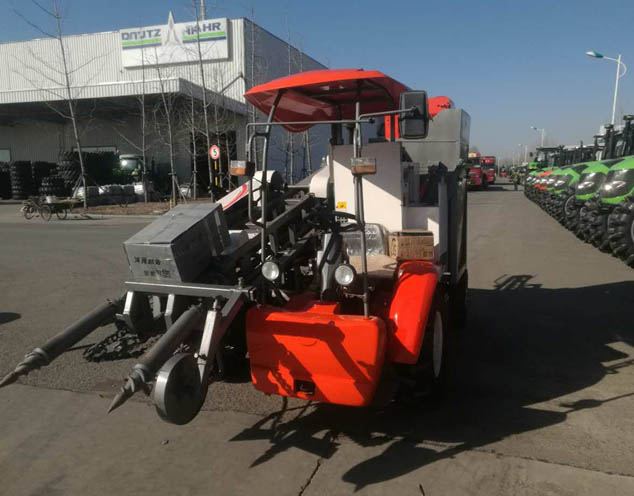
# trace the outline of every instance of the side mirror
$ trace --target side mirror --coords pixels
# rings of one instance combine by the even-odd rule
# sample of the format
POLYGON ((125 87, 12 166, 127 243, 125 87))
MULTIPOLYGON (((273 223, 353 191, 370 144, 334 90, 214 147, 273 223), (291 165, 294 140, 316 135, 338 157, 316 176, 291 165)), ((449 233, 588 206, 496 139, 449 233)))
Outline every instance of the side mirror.
POLYGON ((428 133, 429 118, 427 98, 427 93, 424 91, 410 91, 401 93, 399 108, 406 109, 414 108, 414 110, 402 113, 399 117, 399 132, 402 139, 422 139, 426 137, 428 133))

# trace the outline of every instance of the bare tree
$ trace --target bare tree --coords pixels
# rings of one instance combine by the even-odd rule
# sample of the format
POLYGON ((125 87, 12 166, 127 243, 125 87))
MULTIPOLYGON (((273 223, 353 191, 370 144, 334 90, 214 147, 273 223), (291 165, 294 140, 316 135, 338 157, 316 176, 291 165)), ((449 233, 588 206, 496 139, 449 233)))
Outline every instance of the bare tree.
MULTIPOLYGON (((206 12, 203 3, 202 8, 203 12, 199 11, 198 5, 196 0, 191 0, 196 22, 196 45, 200 75, 200 82, 202 90, 202 99, 204 131, 207 147, 207 151, 209 151, 211 144, 209 129, 207 94, 207 90, 201 45, 200 34, 200 30, 201 12, 203 21, 207 13, 206 12)), ((214 178, 213 177, 211 158, 207 152, 207 163, 209 170, 210 194, 213 201, 213 196, 212 187, 214 178)), ((215 105, 213 110, 216 110, 215 105)))
POLYGON ((154 54, 155 59, 153 66, 157 76, 160 96, 158 105, 154 108, 155 124, 157 133, 163 140, 169 151, 171 192, 172 203, 176 204, 178 200, 178 194, 176 185, 177 181, 175 171, 175 138, 174 115, 174 109, 176 96, 166 88, 166 83, 163 71, 162 71, 159 58, 155 47, 154 54), (167 128, 163 132, 163 125, 167 128))
MULTIPOLYGON (((34 5, 51 18, 55 28, 53 32, 49 32, 29 20, 17 10, 13 11, 29 25, 45 36, 57 40, 62 66, 62 70, 44 61, 46 68, 63 77, 61 82, 50 77, 46 76, 48 80, 56 85, 64 88, 67 112, 52 107, 57 113, 71 122, 72 126, 75 144, 78 154, 81 173, 82 184, 84 191, 84 209, 87 209, 87 191, 86 174, 81 145, 80 134, 78 128, 78 121, 76 113, 76 105, 71 82, 71 77, 73 73, 92 61, 91 59, 85 64, 73 69, 70 67, 67 49, 63 37, 62 20, 58 0, 51 0, 51 5, 50 10, 35 0, 31 0, 34 5)), ((41 76, 43 71, 37 71, 41 76)), ((43 62, 41 59, 37 62, 43 62)))

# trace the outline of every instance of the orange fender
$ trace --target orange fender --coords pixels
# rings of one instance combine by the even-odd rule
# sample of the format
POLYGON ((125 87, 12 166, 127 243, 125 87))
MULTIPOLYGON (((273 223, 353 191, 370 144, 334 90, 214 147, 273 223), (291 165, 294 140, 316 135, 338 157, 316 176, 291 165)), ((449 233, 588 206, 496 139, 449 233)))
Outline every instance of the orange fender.
POLYGON ((388 342, 387 359, 393 362, 411 364, 415 363, 419 357, 428 318, 432 304, 438 280, 438 275, 433 263, 422 261, 409 261, 404 263, 399 267, 396 285, 390 304, 388 322, 388 342))

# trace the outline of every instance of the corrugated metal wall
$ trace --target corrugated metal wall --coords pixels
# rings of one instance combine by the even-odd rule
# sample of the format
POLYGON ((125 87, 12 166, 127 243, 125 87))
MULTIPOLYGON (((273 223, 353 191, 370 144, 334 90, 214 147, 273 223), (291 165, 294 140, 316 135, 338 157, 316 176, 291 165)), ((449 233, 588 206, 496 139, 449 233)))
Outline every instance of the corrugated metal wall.
MULTIPOLYGON (((122 63, 119 31, 65 37, 64 42, 68 56, 71 81, 76 97, 94 98, 132 94, 139 91, 138 86, 130 83, 142 81, 144 70, 146 80, 157 79, 156 69, 150 68, 124 69, 122 63)), ((0 67, 4 68, 0 82, 0 103, 16 103, 20 102, 64 99, 64 72, 58 42, 53 39, 40 39, 31 41, 0 44, 0 67)), ((206 87, 217 92, 244 71, 244 25, 242 19, 229 20, 230 32, 230 60, 204 63, 206 87)), ((195 63, 161 66, 161 78, 181 78, 200 84, 199 66, 195 63)), ((225 91, 225 96, 243 103, 244 81, 239 79, 225 91)))
MULTIPOLYGON (((310 70, 325 69, 323 65, 296 48, 248 20, 244 20, 245 48, 245 70, 248 88, 287 75, 310 70)), ((291 155, 293 171, 296 178, 300 177, 308 164, 305 150, 310 150, 310 154, 313 170, 319 169, 321 158, 326 154, 329 131, 325 126, 316 126, 310 130, 309 141, 310 147, 305 146, 306 135, 294 133, 292 137, 280 127, 273 127, 269 159, 269 167, 284 173, 290 181, 291 155)), ((250 106, 251 120, 255 118, 261 120, 265 117, 260 113, 254 117, 254 109, 250 106)))
MULTIPOLYGON (((325 67, 295 48, 290 46, 290 70, 289 65, 289 44, 246 19, 231 19, 229 23, 229 60, 204 63, 206 87, 216 93, 233 81, 217 104, 243 115, 246 109, 243 93, 253 85, 303 70, 321 69, 325 67)), ((117 31, 66 37, 64 41, 69 60, 74 98, 104 98, 138 94, 142 93, 143 68, 124 69, 121 58, 120 33, 117 31)), ((59 47, 56 39, 41 39, 30 41, 0 44, 0 65, 3 69, 0 79, 0 104, 64 100, 64 77, 59 47)), ((0 127, 0 147, 10 147, 13 159, 55 160, 60 150, 72 148, 67 126, 35 123, 26 116, 17 128, 0 127), (37 132, 38 126, 46 127, 46 133, 37 132)), ((288 133, 276 127, 271 148, 271 167, 283 171, 289 168, 289 156, 293 156, 296 171, 300 172, 306 164, 304 134, 293 138, 293 152, 290 151, 288 133)), ((168 91, 197 96, 201 90, 188 83, 201 84, 198 63, 160 66, 160 70, 168 91)), ((117 135, 114 123, 105 120, 85 135, 84 144, 88 146, 116 145, 124 152, 132 152, 117 135)), ((320 157, 325 154, 327 129, 311 130, 310 147, 313 169, 319 168, 320 157)), ((145 68, 145 93, 160 93, 156 68, 145 68)), ((235 116, 239 159, 244 157, 245 119, 235 116)), ((178 165, 185 179, 188 175, 188 157, 179 151, 178 165)), ((157 160, 164 160, 164 151, 156 148, 157 160)), ((187 148, 187 143, 179 143, 179 150, 187 148)))

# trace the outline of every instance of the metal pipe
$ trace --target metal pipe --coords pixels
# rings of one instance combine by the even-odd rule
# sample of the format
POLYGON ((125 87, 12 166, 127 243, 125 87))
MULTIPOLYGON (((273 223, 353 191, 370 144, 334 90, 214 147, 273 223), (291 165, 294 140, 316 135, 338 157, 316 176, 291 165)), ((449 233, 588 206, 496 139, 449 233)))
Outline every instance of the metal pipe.
POLYGON ((21 376, 26 375, 31 371, 50 364, 53 360, 83 339, 96 329, 111 322, 114 317, 123 308, 124 296, 119 299, 105 302, 100 305, 61 332, 56 335, 39 348, 35 349, 28 354, 22 362, 18 364, 15 370, 7 375, 0 383, 0 387, 13 383, 21 376))
POLYGON ((283 94, 283 91, 278 91, 268 116, 267 125, 264 132, 264 138, 262 162, 262 180, 260 196, 261 202, 261 214, 262 218, 261 237, 261 260, 263 264, 266 259, 267 233, 267 201, 268 183, 267 176, 269 136, 270 134, 270 127, 273 121, 276 109, 283 94))
POLYGON ((125 384, 113 400, 108 410, 109 413, 120 406, 139 390, 147 386, 154 378, 160 369, 178 347, 182 343, 187 339, 196 326, 200 324, 204 315, 201 303, 185 311, 163 335, 139 360, 128 377, 125 384))
MULTIPOLYGON (((367 263, 366 244, 365 221, 364 217, 363 194, 362 176, 354 174, 354 184, 356 200, 355 205, 356 210, 357 222, 361 231, 361 258, 363 289, 363 298, 364 316, 369 318, 369 299, 368 278, 367 263)), ((362 144, 361 125, 359 121, 360 109, 360 102, 357 101, 355 107, 356 122, 353 137, 353 158, 361 158, 361 148, 362 144)))

